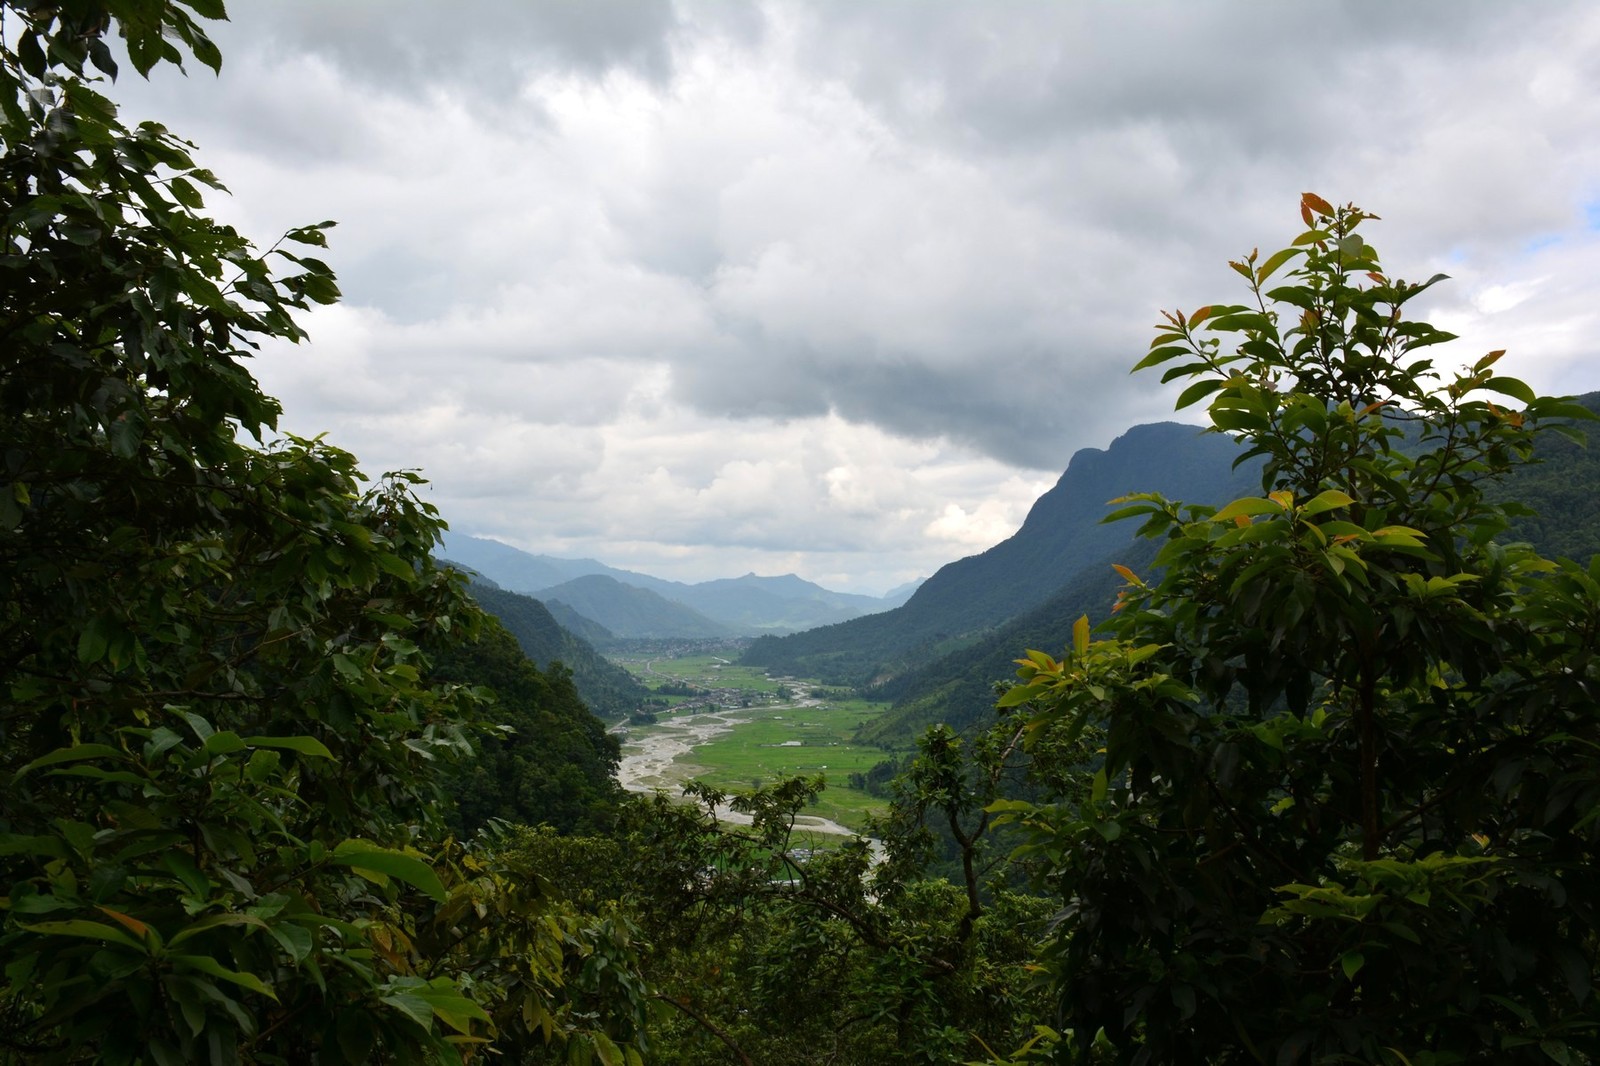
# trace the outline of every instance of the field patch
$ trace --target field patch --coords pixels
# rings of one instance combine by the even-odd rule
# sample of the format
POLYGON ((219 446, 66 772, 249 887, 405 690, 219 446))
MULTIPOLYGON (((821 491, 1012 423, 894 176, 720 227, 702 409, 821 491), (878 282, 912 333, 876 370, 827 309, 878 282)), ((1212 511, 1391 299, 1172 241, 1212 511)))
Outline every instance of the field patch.
POLYGON ((823 776, 828 784, 817 805, 806 811, 860 829, 868 815, 884 812, 887 802, 849 785, 850 773, 864 774, 874 765, 897 754, 852 740, 857 730, 883 714, 889 704, 845 697, 841 691, 824 689, 807 680, 769 678, 761 668, 741 666, 710 654, 618 662, 651 687, 689 685, 701 691, 699 697, 678 697, 675 707, 659 711, 657 724, 630 724, 625 736, 623 756, 654 733, 676 731, 676 725, 698 714, 716 714, 734 722, 732 728, 697 745, 678 757, 662 778, 675 782, 695 777, 727 792, 747 791, 792 776, 823 776))

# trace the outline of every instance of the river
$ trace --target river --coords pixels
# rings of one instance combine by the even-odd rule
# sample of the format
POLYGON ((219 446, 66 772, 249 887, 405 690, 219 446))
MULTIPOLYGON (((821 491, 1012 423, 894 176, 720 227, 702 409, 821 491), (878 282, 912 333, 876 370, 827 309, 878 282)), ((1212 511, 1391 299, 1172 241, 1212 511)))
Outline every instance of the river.
MULTIPOLYGON (((696 747, 749 721, 749 716, 737 710, 724 709, 679 716, 663 720, 643 733, 618 727, 622 742, 617 778, 625 790, 642 793, 660 790, 673 792, 698 769, 689 758, 696 747)), ((856 832, 830 819, 800 813, 795 820, 795 830, 800 831, 854 837, 856 832)), ((751 817, 722 806, 717 809, 717 817, 732 824, 750 825, 751 817)))

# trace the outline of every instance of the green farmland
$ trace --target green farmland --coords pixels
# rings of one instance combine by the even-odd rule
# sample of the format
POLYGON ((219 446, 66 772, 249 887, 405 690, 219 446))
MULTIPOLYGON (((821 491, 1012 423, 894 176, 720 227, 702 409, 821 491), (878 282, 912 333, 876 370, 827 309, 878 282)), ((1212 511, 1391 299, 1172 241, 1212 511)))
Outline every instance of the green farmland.
POLYGON ((660 713, 655 725, 630 725, 628 735, 637 744, 656 734, 678 731, 693 716, 712 713, 725 714, 738 723, 728 731, 696 746, 691 755, 678 761, 684 780, 693 777, 729 792, 747 791, 789 776, 825 776, 828 787, 810 813, 859 829, 868 815, 884 811, 885 801, 848 785, 850 773, 863 773, 895 753, 853 741, 858 728, 880 716, 889 705, 851 698, 833 698, 808 680, 770 679, 759 668, 740 666, 710 654, 619 662, 649 686, 687 684, 701 691, 698 696, 674 697, 675 706, 660 713))

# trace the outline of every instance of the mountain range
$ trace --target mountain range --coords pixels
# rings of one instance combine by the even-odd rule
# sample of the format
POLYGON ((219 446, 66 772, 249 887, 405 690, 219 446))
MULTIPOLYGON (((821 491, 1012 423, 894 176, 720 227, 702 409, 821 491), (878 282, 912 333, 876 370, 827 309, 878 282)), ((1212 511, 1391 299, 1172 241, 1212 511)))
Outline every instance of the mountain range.
POLYGON ((504 589, 480 576, 473 579, 468 590, 486 612, 496 617, 517 643, 524 655, 546 674, 558 663, 572 674, 572 683, 592 713, 603 720, 617 720, 636 710, 651 693, 622 668, 601 656, 590 640, 562 624, 541 601, 504 589))
POLYGON ((918 583, 903 586, 882 597, 835 592, 793 575, 769 576, 748 575, 690 584, 611 567, 592 559, 569 559, 527 553, 498 542, 452 532, 447 534, 440 556, 493 581, 499 588, 531 596, 545 603, 571 630, 583 629, 585 622, 601 627, 605 635, 591 627, 585 638, 600 646, 608 639, 733 637, 791 633, 896 608, 914 593, 918 583))
MULTIPOLYGON (((1015 676, 1013 662, 1029 647, 1059 655, 1077 618, 1086 614, 1095 624, 1107 618, 1122 580, 1111 567, 1115 562, 1140 572, 1154 556, 1155 545, 1135 539, 1137 522, 1103 523, 1107 501, 1134 491, 1153 491, 1185 502, 1218 504, 1260 491, 1259 466, 1250 462, 1233 469, 1238 453, 1228 438, 1165 422, 1132 428, 1104 451, 1077 452, 1057 485, 1038 500, 1019 532, 982 554, 945 567, 929 578, 905 606, 888 613, 783 638, 756 640, 743 659, 776 671, 852 685, 893 701, 892 709, 864 730, 861 739, 899 748, 908 746, 927 725, 943 722, 960 729, 992 720, 995 682, 1015 676)), ((1600 548, 1600 454, 1553 433, 1540 439, 1535 462, 1516 468, 1492 494, 1522 503, 1530 510, 1501 539, 1527 541, 1544 555, 1588 561, 1600 548)), ((1577 399, 1600 414, 1600 392, 1577 399)))
POLYGON ((1155 491, 1201 503, 1242 494, 1255 477, 1252 471, 1231 468, 1239 450, 1230 438, 1169 422, 1135 426, 1105 449, 1084 449, 1075 454, 1056 485, 1036 501, 1018 532, 985 552, 948 564, 923 583, 905 605, 893 611, 785 637, 758 639, 743 660, 782 673, 857 687, 878 686, 947 652, 971 643, 977 636, 1048 601, 1084 569, 1098 564, 1109 573, 1110 556, 1128 546, 1135 530, 1130 524, 1102 525, 1108 500, 1134 492, 1155 491))
MULTIPOLYGON (((779 674, 812 678, 893 700, 893 709, 870 726, 863 738, 902 748, 928 724, 943 721, 962 728, 992 715, 994 682, 1012 676, 1012 662, 1026 647, 1058 652, 1076 618, 1087 613, 1096 622, 1106 617, 1121 581, 1112 564, 1141 569, 1153 556, 1153 545, 1136 539, 1136 522, 1103 523, 1109 501, 1135 492, 1155 492, 1188 502, 1217 504, 1261 490, 1257 464, 1234 465, 1240 452, 1230 438, 1169 422, 1133 427, 1105 448, 1077 452, 1056 484, 1036 501, 1018 532, 983 553, 953 562, 913 588, 897 590, 904 602, 830 592, 794 576, 737 578, 687 585, 606 567, 598 562, 529 555, 495 542, 451 534, 443 554, 506 587, 538 596, 543 617, 583 646, 636 637, 713 637, 766 633, 751 644, 741 660, 779 674)), ((1549 555, 1586 559, 1600 549, 1600 457, 1552 433, 1539 445, 1539 463, 1521 467, 1496 490, 1532 509, 1509 533, 1549 555)), ((1600 413, 1600 392, 1578 399, 1600 413)))

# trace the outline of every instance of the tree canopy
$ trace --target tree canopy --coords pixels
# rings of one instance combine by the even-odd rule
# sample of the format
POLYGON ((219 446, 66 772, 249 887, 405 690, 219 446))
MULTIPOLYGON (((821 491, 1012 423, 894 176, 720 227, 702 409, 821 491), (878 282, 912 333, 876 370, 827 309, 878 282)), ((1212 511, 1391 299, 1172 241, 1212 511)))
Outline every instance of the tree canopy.
POLYGON ((1009 806, 1029 827, 1063 906, 1045 955, 1064 1025, 1057 1054, 1081 1062, 1588 1062, 1600 1053, 1594 988, 1600 783, 1595 712, 1600 564, 1553 563, 1500 536, 1520 509, 1485 490, 1532 455, 1535 438, 1589 412, 1499 373, 1495 351, 1454 372, 1438 368, 1429 351, 1452 336, 1404 312, 1430 285, 1391 278, 1362 232, 1374 215, 1305 195, 1305 231, 1285 250, 1232 263, 1250 298, 1167 315, 1141 366, 1188 383, 1179 407, 1208 398, 1211 424, 1263 458, 1262 493, 1216 508, 1134 495, 1112 517, 1139 519, 1161 548, 1145 578, 1130 571, 1107 639, 1093 640, 1085 618, 1063 660, 1031 651, 1003 705, 1038 704, 1033 727, 1103 724, 1107 735, 1087 802, 1009 806))
POLYGON ((491 851, 472 856, 447 840, 438 768, 469 753, 488 693, 438 678, 424 652, 475 634, 481 618, 456 576, 431 560, 443 524, 407 471, 366 479, 352 456, 324 441, 274 434, 280 407, 260 390, 245 364, 257 345, 303 339, 293 314, 339 297, 331 269, 316 254, 331 222, 294 229, 265 252, 205 214, 205 199, 224 188, 181 140, 155 122, 128 128, 100 88, 117 71, 105 35, 118 31, 138 72, 192 58, 215 70, 221 58, 195 19, 224 17, 220 0, 90 0, 60 5, 6 0, 0 61, 0 603, 0 933, 0 1062, 152 1062, 452 1061, 493 1034, 508 1048, 577 1036, 576 1056, 620 1050, 594 1021, 560 1015, 569 964, 615 940, 607 930, 496 874, 491 851))
POLYGON ((796 818, 824 783, 795 778, 737 798, 691 784, 689 805, 620 798, 611 777, 618 751, 562 669, 536 670, 432 557, 443 525, 407 471, 370 479, 332 443, 277 433, 278 408, 246 369, 255 347, 304 339, 294 314, 338 298, 322 223, 292 230, 264 252, 204 212, 222 185, 161 125, 124 126, 102 88, 117 73, 105 34, 122 33, 133 67, 222 60, 200 22, 224 16, 220 0, 0 1, 0 882, 0 1063, 570 1062, 580 1064, 966 1060, 1142 1063, 1585 1063, 1600 1059, 1594 976, 1600 898, 1599 563, 1552 562, 1507 535, 1525 511, 1498 486, 1588 410, 1499 373, 1500 351, 1446 371, 1429 354, 1450 335, 1406 313, 1430 285, 1391 278, 1364 236, 1375 216, 1305 195, 1302 233, 1283 251, 1233 262, 1249 299, 1167 315, 1141 368, 1158 368, 1262 469, 1260 492, 1217 507, 1139 493, 1112 517, 1139 520, 1154 552, 1126 582, 1101 639, 1082 618, 1062 659, 1029 651, 989 730, 931 729, 902 768, 878 855, 862 840, 824 854, 797 846, 796 818), (1023 840, 1005 871, 992 832, 1023 840), (941 842, 953 877, 930 875, 941 842), (729 806, 753 824, 730 832, 729 806))

